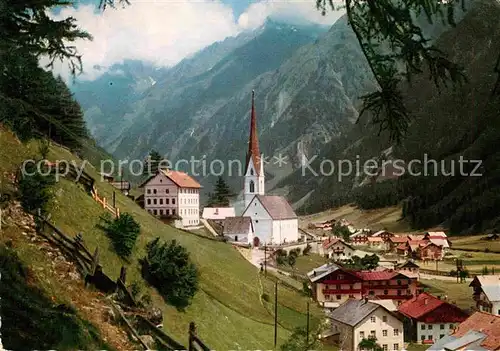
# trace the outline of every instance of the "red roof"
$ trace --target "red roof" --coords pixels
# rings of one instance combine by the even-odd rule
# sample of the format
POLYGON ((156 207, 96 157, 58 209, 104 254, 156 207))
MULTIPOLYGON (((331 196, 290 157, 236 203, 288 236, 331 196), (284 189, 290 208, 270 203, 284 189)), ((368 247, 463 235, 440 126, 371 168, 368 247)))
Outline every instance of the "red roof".
POLYGON ((482 347, 492 350, 497 350, 500 346, 500 333, 498 332, 500 329, 500 316, 498 316, 484 312, 476 312, 458 326, 457 331, 452 335, 457 337, 461 337, 471 330, 478 331, 482 333, 487 335, 487 337, 481 344, 482 347))
POLYGON ((260 175, 260 162, 261 154, 260 154, 258 138, 256 122, 256 116, 254 102, 254 92, 252 89, 251 119, 250 126, 250 133, 248 146, 248 150, 246 160, 246 167, 248 167, 249 161, 251 157, 257 175, 260 175))
POLYGON ((456 306, 427 293, 422 293, 417 296, 404 302, 399 306, 398 311, 403 314, 409 317, 425 323, 458 323, 462 322, 468 318, 469 315, 456 306))
POLYGON ((407 248, 407 247, 406 243, 401 243, 403 244, 399 244, 396 248, 398 250, 406 250, 407 248))
POLYGON ((330 247, 330 246, 335 244, 341 240, 337 238, 331 239, 332 238, 324 240, 322 244, 323 248, 326 248, 330 247))
POLYGON ((402 237, 390 237, 388 240, 394 243, 404 243, 408 241, 410 239, 406 236, 402 237))
POLYGON ((417 319, 422 316, 435 309, 445 303, 445 301, 439 299, 429 294, 424 292, 413 298, 404 302, 399 306, 398 311, 408 316, 409 317, 417 319))
POLYGON ((173 182, 178 186, 182 188, 201 188, 201 185, 186 173, 180 171, 166 170, 161 170, 165 176, 166 176, 173 182))
POLYGON ((391 279, 400 274, 399 272, 393 271, 361 271, 355 273, 362 279, 366 281, 387 280, 391 279))

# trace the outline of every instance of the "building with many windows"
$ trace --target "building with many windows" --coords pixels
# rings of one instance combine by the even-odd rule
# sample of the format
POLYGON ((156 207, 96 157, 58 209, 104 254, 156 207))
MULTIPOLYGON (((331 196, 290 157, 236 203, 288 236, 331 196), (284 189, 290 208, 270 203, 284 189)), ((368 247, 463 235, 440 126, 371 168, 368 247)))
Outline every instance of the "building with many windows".
POLYGON ((199 198, 201 186, 198 182, 184 172, 161 169, 153 176, 152 176, 139 186, 144 189, 144 209, 156 216, 161 217, 178 216, 182 219, 179 222, 182 227, 196 226, 199 225, 200 211, 200 207, 199 198))
POLYGON ((330 263, 317 268, 307 274, 309 279, 314 298, 318 303, 326 308, 336 308, 350 298, 359 299, 364 298, 382 300, 393 300, 398 305, 403 301, 410 299, 417 295, 417 278, 409 277, 397 271, 392 270, 376 271, 359 271, 347 269, 335 264, 330 263))
POLYGON ((404 317, 405 335, 407 341, 432 344, 437 340, 452 333, 457 325, 466 320, 470 316, 458 307, 444 300, 427 293, 422 293, 414 298, 404 302, 399 306, 398 310, 404 317))
POLYGON ((357 351, 361 350, 359 345, 362 340, 372 337, 376 338, 378 344, 382 347, 384 351, 396 351, 403 350, 404 346, 403 324, 397 315, 390 311, 382 305, 371 302, 367 299, 358 300, 350 299, 336 309, 328 314, 332 327, 331 333, 333 341, 337 344, 342 351, 357 351))

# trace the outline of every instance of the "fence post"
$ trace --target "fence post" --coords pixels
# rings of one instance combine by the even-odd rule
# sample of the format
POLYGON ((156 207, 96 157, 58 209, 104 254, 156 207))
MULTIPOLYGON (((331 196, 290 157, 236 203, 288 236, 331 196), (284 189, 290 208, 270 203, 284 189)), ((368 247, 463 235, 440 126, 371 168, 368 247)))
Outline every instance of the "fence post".
POLYGON ((189 327, 189 336, 188 347, 188 351, 192 351, 195 349, 193 344, 194 342, 194 338, 196 335, 196 326, 194 322, 190 322, 189 327))
POLYGON ((102 202, 104 208, 106 208, 106 199, 104 196, 102 202))
POLYGON ((93 275, 94 275, 98 265, 99 257, 99 251, 97 246, 96 249, 95 249, 92 261, 91 271, 90 274, 93 275))
POLYGON ((126 267, 124 266, 122 266, 120 272, 120 278, 119 278, 125 286, 126 280, 126 267))

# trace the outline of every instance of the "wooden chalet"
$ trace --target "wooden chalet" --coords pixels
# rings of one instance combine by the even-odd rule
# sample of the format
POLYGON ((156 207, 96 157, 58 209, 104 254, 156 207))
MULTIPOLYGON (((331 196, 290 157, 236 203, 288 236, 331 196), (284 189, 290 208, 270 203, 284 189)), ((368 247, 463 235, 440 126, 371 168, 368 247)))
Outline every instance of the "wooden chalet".
POLYGON ((392 270, 378 271, 359 271, 347 269, 335 264, 326 264, 312 271, 307 274, 310 282, 314 297, 319 304, 327 308, 335 308, 350 298, 360 299, 365 297, 369 299, 395 300, 397 303, 411 298, 417 294, 417 279, 409 277, 397 271, 392 270))

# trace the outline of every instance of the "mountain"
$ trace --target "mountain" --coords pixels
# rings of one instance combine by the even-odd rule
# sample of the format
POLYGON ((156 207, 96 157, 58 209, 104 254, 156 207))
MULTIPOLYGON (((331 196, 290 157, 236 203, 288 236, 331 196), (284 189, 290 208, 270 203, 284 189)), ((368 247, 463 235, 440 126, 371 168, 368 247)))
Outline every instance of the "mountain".
POLYGON ((387 176, 359 177, 353 172, 339 179, 338 174, 324 177, 309 177, 305 183, 302 171, 298 170, 279 185, 291 187, 292 201, 301 201, 301 212, 314 212, 335 206, 354 202, 364 210, 402 203, 404 219, 410 222, 414 228, 444 227, 456 234, 474 233, 500 230, 500 218, 496 209, 500 201, 500 158, 498 138, 500 131, 498 112, 500 108, 500 97, 491 95, 497 76, 494 70, 500 50, 500 23, 493 19, 500 15, 500 4, 496 1, 476 1, 468 7, 466 15, 457 26, 446 31, 436 40, 436 45, 452 60, 464 67, 469 82, 455 88, 447 87, 435 88, 426 71, 410 84, 402 84, 401 89, 412 120, 408 133, 400 145, 392 144, 384 133, 380 137, 367 118, 343 137, 327 145, 311 168, 319 173, 321 160, 326 157, 335 163, 340 160, 349 161, 353 164, 359 159, 361 165, 369 158, 379 162, 400 160, 404 164, 415 164, 412 175, 408 170, 396 177, 387 176), (461 166, 460 159, 467 161, 461 166))
MULTIPOLYGON (((80 99, 81 92, 75 90, 76 96, 86 111, 87 122, 100 144, 119 158, 142 158, 152 148, 166 154, 171 161, 190 158, 201 159, 205 154, 208 164, 213 160, 221 160, 227 165, 228 160, 244 161, 248 132, 251 90, 255 89, 261 148, 266 155, 284 154, 296 162, 302 153, 315 154, 326 143, 349 128, 357 117, 356 107, 360 95, 373 89, 374 85, 370 71, 352 32, 344 18, 336 22, 325 34, 325 28, 314 25, 295 26, 269 20, 261 28, 212 45, 154 78, 157 82, 140 96, 132 98, 127 105, 119 107, 123 111, 110 113, 108 119, 94 119, 93 111, 103 108, 91 101, 80 99)), ((290 167, 275 168, 272 163, 266 167, 269 180, 276 182, 292 171, 290 167)), ((241 180, 233 173, 228 182, 236 189, 241 189, 241 180)), ((89 90, 99 91, 100 86, 96 85, 89 90)), ((271 181, 267 189, 273 189, 271 181)))

